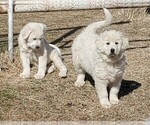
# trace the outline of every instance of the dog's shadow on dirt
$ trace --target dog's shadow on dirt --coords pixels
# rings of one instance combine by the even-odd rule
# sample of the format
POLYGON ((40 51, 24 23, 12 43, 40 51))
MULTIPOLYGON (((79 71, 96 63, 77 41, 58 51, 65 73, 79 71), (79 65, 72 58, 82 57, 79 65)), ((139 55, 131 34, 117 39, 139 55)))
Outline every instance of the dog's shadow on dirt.
POLYGON ((122 80, 121 89, 120 87, 119 96, 118 94, 119 98, 127 95, 136 89, 138 89, 141 85, 141 84, 135 81, 131 80, 122 80))
MULTIPOLYGON (((132 92, 136 89, 138 89, 141 85, 141 84, 135 81, 131 80, 125 80, 123 79, 122 81, 120 90, 118 96, 120 98, 127 95, 132 92)), ((92 86, 96 87, 95 86, 95 83, 92 77, 88 74, 86 74, 85 80, 90 82, 92 86)), ((108 90, 109 92, 109 89, 108 90)))

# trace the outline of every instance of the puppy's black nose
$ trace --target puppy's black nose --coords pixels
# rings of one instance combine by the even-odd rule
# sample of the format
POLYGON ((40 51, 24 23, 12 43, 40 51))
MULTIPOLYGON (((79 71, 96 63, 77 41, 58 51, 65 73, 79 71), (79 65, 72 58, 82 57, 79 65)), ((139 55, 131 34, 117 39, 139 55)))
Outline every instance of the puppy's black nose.
POLYGON ((111 50, 111 53, 113 53, 115 52, 115 49, 111 48, 110 52, 111 50))
POLYGON ((36 45, 36 49, 39 49, 41 47, 37 46, 36 45))

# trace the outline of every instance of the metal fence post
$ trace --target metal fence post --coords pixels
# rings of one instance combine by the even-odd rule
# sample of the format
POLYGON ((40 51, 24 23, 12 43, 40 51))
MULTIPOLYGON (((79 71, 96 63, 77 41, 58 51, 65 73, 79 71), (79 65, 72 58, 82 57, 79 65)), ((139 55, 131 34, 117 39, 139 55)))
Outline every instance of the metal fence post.
POLYGON ((9 57, 12 62, 13 58, 13 0, 9 0, 8 7, 8 51, 9 57))

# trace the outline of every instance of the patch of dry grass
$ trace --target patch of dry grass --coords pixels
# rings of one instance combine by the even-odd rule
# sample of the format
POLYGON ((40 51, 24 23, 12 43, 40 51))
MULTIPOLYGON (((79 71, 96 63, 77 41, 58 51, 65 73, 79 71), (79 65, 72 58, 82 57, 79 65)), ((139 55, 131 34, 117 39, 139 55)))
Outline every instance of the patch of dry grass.
MULTIPOLYGON (((67 11, 38 13, 18 13, 14 15, 14 30, 15 34, 14 41, 15 45, 14 56, 14 62, 9 62, 8 55, 6 51, 1 52, 0 93, 0 120, 14 120, 16 121, 25 120, 29 121, 34 120, 42 121, 79 120, 99 120, 103 121, 107 120, 111 121, 118 120, 144 120, 150 117, 150 102, 149 104, 150 97, 149 92, 150 88, 149 84, 150 80, 150 31, 150 26, 149 15, 145 14, 145 8, 136 8, 132 9, 111 9, 114 19, 114 24, 104 29, 114 29, 122 31, 130 39, 130 45, 126 53, 128 64, 124 75, 124 79, 120 93, 120 103, 111 107, 111 108, 107 110, 102 108, 99 103, 94 87, 89 83, 93 81, 86 81, 86 85, 81 88, 74 87, 74 82, 76 78, 76 75, 72 65, 71 52, 70 48, 72 44, 72 41, 80 31, 81 27, 85 26, 90 23, 104 18, 102 10, 71 11, 67 11), (19 73, 22 71, 17 44, 17 35, 22 27, 27 23, 32 21, 41 22, 48 25, 48 30, 46 34, 48 40, 60 47, 64 58, 64 62, 69 70, 67 78, 63 79, 58 77, 58 70, 51 74, 47 74, 45 78, 41 80, 35 80, 33 77, 37 70, 37 66, 32 68, 31 78, 24 80, 19 77, 19 73)), ((7 39, 7 15, 1 15, 0 18, 1 21, 0 26, 0 47, 6 45, 7 39)))

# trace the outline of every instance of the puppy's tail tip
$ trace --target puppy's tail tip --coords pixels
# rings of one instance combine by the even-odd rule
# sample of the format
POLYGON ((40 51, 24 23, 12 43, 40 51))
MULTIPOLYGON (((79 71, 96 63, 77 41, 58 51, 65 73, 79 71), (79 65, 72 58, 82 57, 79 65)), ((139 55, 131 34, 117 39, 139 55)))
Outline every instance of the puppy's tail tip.
POLYGON ((111 24, 112 20, 112 15, 108 9, 104 8, 103 8, 106 18, 104 21, 104 26, 107 26, 111 24))
POLYGON ((92 32, 96 32, 97 29, 110 25, 112 21, 112 15, 108 9, 104 8, 103 8, 105 15, 106 19, 102 21, 95 22, 88 25, 84 31, 92 32))

